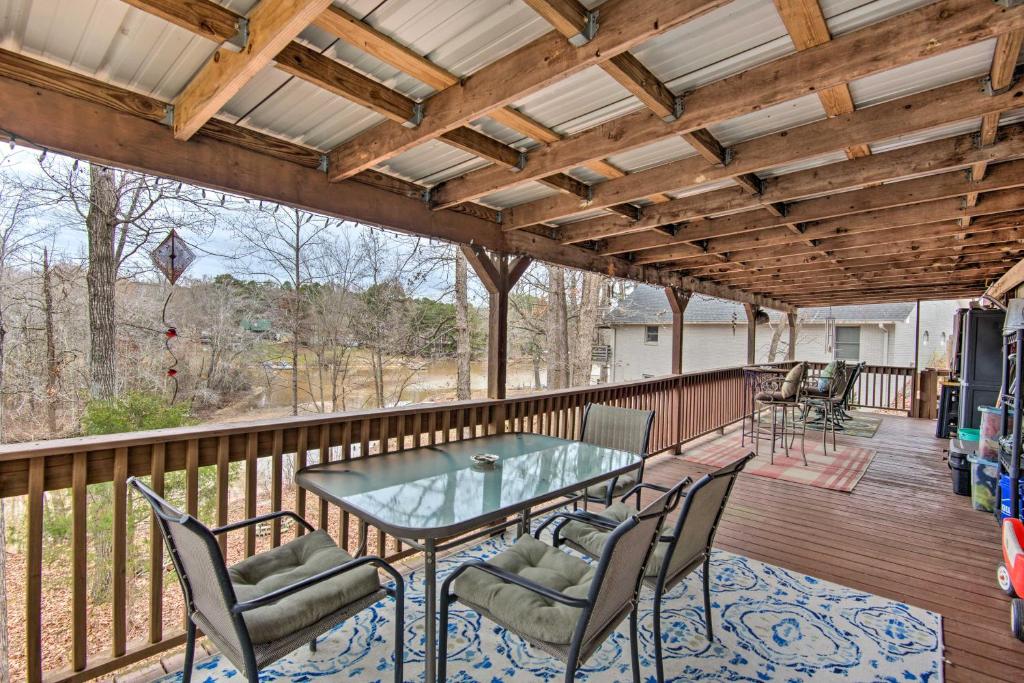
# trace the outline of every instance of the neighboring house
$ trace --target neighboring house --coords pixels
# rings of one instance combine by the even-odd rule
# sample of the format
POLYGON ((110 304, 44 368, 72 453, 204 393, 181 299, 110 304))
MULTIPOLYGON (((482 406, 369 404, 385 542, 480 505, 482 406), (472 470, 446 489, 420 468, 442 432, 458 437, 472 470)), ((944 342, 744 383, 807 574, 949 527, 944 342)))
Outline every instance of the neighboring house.
MULTIPOLYGON (((826 361, 833 357, 872 364, 909 367, 914 365, 915 303, 877 304, 800 309, 798 316, 796 357, 803 360, 826 361), (834 351, 827 351, 826 321, 831 312, 836 327, 834 351)), ((610 381, 625 381, 668 374, 671 368, 671 311, 663 290, 649 287, 637 287, 606 313, 603 319, 603 343, 609 347, 606 375, 610 381)), ((683 371, 687 372, 746 364, 746 314, 742 305, 729 301, 694 295, 685 311, 683 337, 683 371)), ((919 367, 928 367, 944 356, 947 339, 951 333, 954 310, 965 303, 954 301, 921 302, 919 367)), ((758 325, 756 340, 756 361, 785 360, 787 353, 788 333, 785 315, 769 310, 769 323, 758 325), (774 338, 775 355, 770 358, 774 338)))

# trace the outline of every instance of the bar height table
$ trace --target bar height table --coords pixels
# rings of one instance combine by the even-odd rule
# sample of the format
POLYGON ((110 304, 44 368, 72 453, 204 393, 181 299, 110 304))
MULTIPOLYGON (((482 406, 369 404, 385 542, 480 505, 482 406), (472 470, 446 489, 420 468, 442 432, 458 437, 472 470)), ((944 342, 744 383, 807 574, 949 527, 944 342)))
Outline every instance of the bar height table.
POLYGON ((365 543, 365 524, 374 526, 424 553, 426 681, 436 679, 437 598, 436 554, 511 524, 507 518, 518 516, 520 533, 528 532, 530 509, 638 468, 643 460, 640 455, 542 435, 522 433, 508 433, 404 450, 389 454, 311 465, 296 473, 296 483, 308 491, 334 503, 361 520, 360 544, 365 543), (499 455, 498 463, 487 468, 475 464, 470 457, 478 452, 499 455), (467 533, 487 527, 475 534, 467 533))

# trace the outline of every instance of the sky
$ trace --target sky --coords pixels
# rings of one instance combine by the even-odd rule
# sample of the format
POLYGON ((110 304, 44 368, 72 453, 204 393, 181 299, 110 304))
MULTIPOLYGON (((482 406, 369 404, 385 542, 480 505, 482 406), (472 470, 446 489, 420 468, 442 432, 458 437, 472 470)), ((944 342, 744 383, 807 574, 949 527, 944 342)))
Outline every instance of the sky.
MULTIPOLYGON (((232 233, 224 224, 215 222, 207 226, 208 234, 201 238, 193 234, 182 235, 197 254, 197 258, 185 274, 187 278, 199 279, 227 273, 242 277, 247 277, 245 265, 234 256, 238 246, 232 233)), ((64 258, 84 260, 87 252, 87 243, 83 225, 63 225, 53 216, 48 226, 55 232, 51 251, 64 258)), ((42 154, 38 150, 17 146, 12 149, 5 145, 0 150, 0 168, 6 168, 27 176, 41 175, 40 164, 42 154)), ((433 269, 417 294, 440 299, 452 289, 450 269, 433 269)), ((346 221, 338 230, 349 231, 350 239, 355 240, 361 231, 374 228, 346 221)), ((396 247, 401 241, 413 239, 404 235, 389 233, 396 247)), ((474 298, 482 298, 481 289, 470 284, 474 298)), ((44 211, 41 220, 47 222, 47 217, 44 211)), ((212 193, 216 198, 221 193, 212 193)))

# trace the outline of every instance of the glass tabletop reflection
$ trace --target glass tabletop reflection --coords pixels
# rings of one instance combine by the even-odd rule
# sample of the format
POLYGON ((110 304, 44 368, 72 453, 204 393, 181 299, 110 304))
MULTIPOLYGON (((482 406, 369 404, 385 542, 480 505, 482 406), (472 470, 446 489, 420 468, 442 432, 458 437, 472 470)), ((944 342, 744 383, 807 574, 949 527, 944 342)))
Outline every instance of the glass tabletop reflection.
POLYGON ((494 519, 569 492, 573 492, 639 467, 642 458, 636 454, 537 434, 504 434, 411 449, 390 454, 314 465, 301 470, 296 476, 298 485, 337 504, 392 535, 408 538, 440 538, 461 533, 494 519), (481 452, 499 456, 494 466, 476 465, 470 457, 481 452))

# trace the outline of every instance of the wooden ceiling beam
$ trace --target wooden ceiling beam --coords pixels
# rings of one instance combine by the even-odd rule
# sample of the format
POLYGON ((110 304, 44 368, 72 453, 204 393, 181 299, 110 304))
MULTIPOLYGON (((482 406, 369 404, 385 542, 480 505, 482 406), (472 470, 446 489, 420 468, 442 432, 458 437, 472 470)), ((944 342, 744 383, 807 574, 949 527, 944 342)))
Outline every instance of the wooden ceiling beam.
MULTIPOLYGON (((675 287, 785 311, 793 310, 787 303, 670 272, 636 266, 623 259, 604 257, 578 247, 568 247, 543 236, 525 232, 510 234, 469 212, 433 212, 421 201, 360 182, 330 183, 322 172, 253 150, 250 144, 232 144, 204 133, 187 142, 177 141, 167 127, 157 122, 164 103, 34 60, 0 50, 0 63, 17 61, 16 79, 0 75, 0 101, 20 103, 17 108, 5 108, 0 118, 0 126, 19 138, 79 158, 192 183, 202 187, 296 207, 326 215, 461 244, 475 244, 498 252, 530 256, 560 265, 665 287, 675 287), (74 96, 82 91, 89 99, 74 96)), ((251 132, 219 121, 220 131, 239 129, 243 140, 253 140, 251 132)))
MULTIPOLYGON (((829 42, 832 37, 820 5, 819 0, 775 0, 776 7, 797 50, 805 50, 829 42)), ((832 117, 844 115, 853 112, 855 108, 848 84, 842 83, 818 91, 819 99, 827 116, 832 117)), ((857 144, 849 147, 845 150, 848 158, 852 159, 870 155, 870 147, 866 144, 857 144)))
POLYGON ((248 41, 239 53, 222 47, 217 50, 174 100, 173 130, 176 140, 187 140, 209 120, 262 69, 273 61, 276 56, 330 4, 332 0, 261 0, 248 16, 248 41))
POLYGON ((757 210, 770 203, 782 204, 835 192, 842 192, 888 182, 910 179, 938 172, 968 167, 980 161, 988 162, 1024 156, 1024 128, 1015 125, 1004 128, 1000 141, 987 148, 978 148, 974 134, 951 137, 853 160, 764 179, 761 197, 755 198, 731 188, 702 193, 658 207, 648 207, 641 219, 633 224, 605 216, 580 221, 564 226, 560 231, 562 242, 571 243, 596 239, 604 240, 610 253, 622 253, 636 249, 651 248, 671 243, 664 232, 657 230, 658 226, 692 221, 715 215, 757 210))
POLYGON ((569 39, 580 39, 583 43, 589 40, 588 34, 592 31, 593 17, 592 13, 577 0, 522 0, 526 4, 539 14, 557 31, 569 39))
POLYGON ((463 127, 448 132, 440 137, 446 143, 510 169, 517 169, 521 167, 524 157, 523 153, 509 146, 474 129, 467 127, 463 127))
POLYGON ((459 78, 417 53, 336 6, 330 6, 313 21, 315 26, 406 74, 440 91, 458 83, 459 78))
POLYGON ((126 4, 158 17, 179 27, 202 36, 216 43, 222 43, 231 39, 239 33, 241 16, 216 3, 205 0, 192 0, 185 2, 178 0, 121 0, 126 4))
MULTIPOLYGON (((834 277, 844 278, 854 276, 864 279, 891 277, 909 278, 932 273, 949 273, 966 268, 987 268, 1001 271, 1006 269, 1006 262, 1002 259, 995 260, 991 259, 976 261, 964 264, 955 263, 951 258, 924 266, 882 264, 876 267, 835 266, 814 271, 800 272, 782 276, 760 276, 743 279, 720 276, 713 278, 721 283, 745 289, 753 289, 778 283, 787 285, 802 284, 812 284, 823 278, 834 277)), ((909 262, 894 262, 906 265, 909 262)))
POLYGON ((556 142, 563 137, 556 132, 545 126, 513 107, 504 107, 487 112, 488 117, 503 125, 524 135, 540 143, 546 144, 556 142))
MULTIPOLYGON (((1013 105, 1019 92, 1024 95, 1024 86, 992 97, 977 97, 977 80, 971 79, 925 92, 908 96, 856 111, 844 117, 820 120, 779 133, 760 137, 734 146, 732 162, 726 167, 711 165, 699 156, 686 158, 595 185, 590 209, 633 200, 654 193, 697 187, 709 182, 799 161, 842 149, 853 143, 905 134, 975 117, 1013 105)), ((555 199, 545 199, 519 205, 511 209, 509 228, 523 227, 569 217, 580 212, 579 206, 555 199)), ((441 205, 454 199, 454 194, 442 192, 438 199, 441 205)), ((778 202, 762 189, 761 199, 765 202, 778 202)), ((652 227, 652 219, 644 224, 652 227)), ((662 206, 661 215, 668 209, 662 206)))
POLYGON ((793 283, 781 280, 773 284, 752 285, 748 289, 764 294, 783 298, 796 294, 815 294, 820 292, 862 290, 868 287, 890 287, 936 285, 949 284, 954 285, 966 282, 974 283, 997 278, 1006 270, 1005 266, 992 267, 968 268, 956 270, 911 274, 904 276, 893 274, 877 277, 860 275, 853 277, 842 272, 830 277, 824 275, 813 281, 807 282, 793 283))
POLYGON ((646 105, 649 109, 662 118, 673 119, 681 112, 681 100, 634 56, 627 51, 602 64, 602 69, 628 91, 646 105))
MULTIPOLYGON (((474 73, 459 84, 438 93, 426 101, 423 122, 413 130, 386 123, 361 133, 333 150, 330 155, 330 175, 333 180, 340 180, 366 168, 372 167, 402 152, 538 91, 559 80, 601 63, 638 45, 653 36, 671 29, 720 6, 727 4, 728 0, 680 0, 670 3, 652 3, 647 0, 611 0, 600 7, 600 29, 592 40, 583 47, 572 46, 558 31, 552 31, 474 73)), ((532 179, 568 169, 556 169, 547 173, 535 175, 532 179)), ((607 156, 596 154, 592 158, 607 156)))
MULTIPOLYGON (((1009 10, 973 0, 941 0, 849 33, 821 45, 789 55, 698 88, 686 96, 683 114, 670 124, 648 111, 622 116, 549 146, 532 154, 522 177, 513 177, 496 169, 484 169, 447 184, 444 202, 475 198, 536 177, 566 170, 590 160, 651 143, 769 106, 827 87, 889 69, 1024 27, 1024 6, 1009 10)), ((346 147, 338 162, 347 161, 341 173, 355 168, 361 160, 402 151, 410 134, 398 132, 386 140, 383 131, 355 139, 346 147)), ((602 5, 602 30, 597 34, 599 42, 606 26, 606 5, 602 5)))

